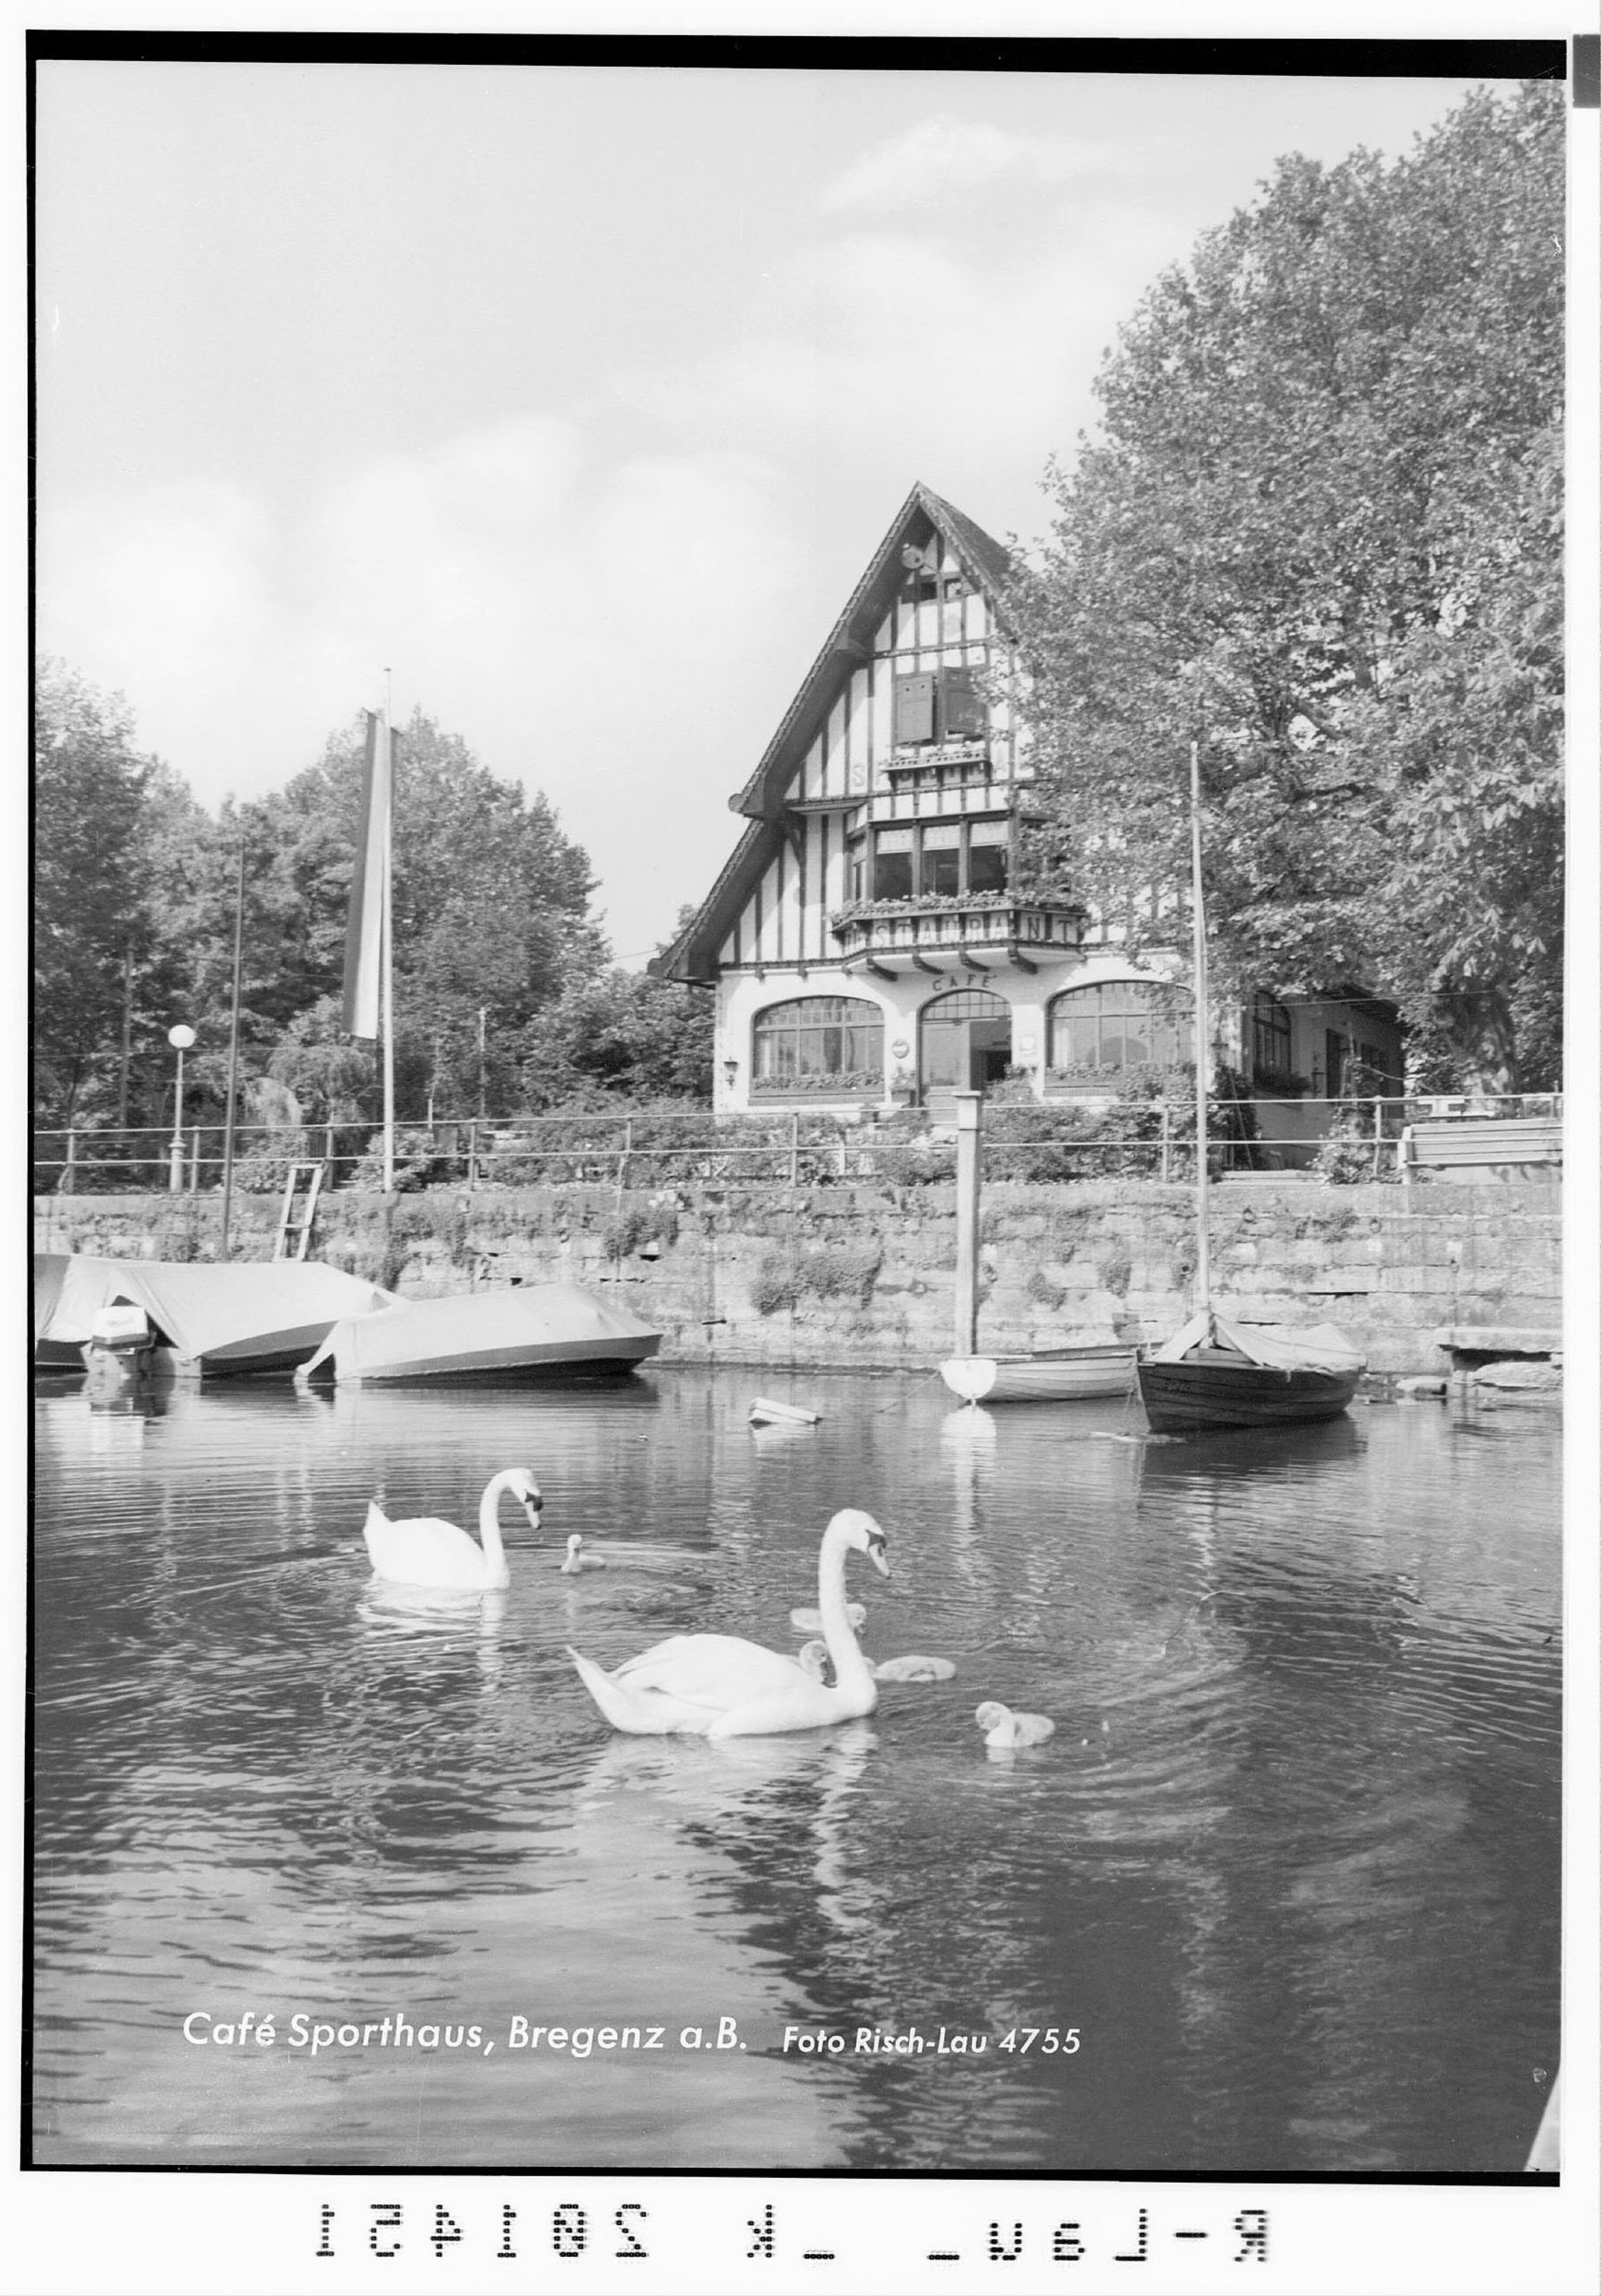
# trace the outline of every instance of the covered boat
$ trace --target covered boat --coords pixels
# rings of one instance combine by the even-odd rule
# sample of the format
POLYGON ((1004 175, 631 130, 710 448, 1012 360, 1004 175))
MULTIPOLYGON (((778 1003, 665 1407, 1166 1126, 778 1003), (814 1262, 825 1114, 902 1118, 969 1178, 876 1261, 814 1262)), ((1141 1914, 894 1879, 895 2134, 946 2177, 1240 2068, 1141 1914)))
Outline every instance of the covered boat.
POLYGON ((940 1365, 941 1375, 949 1390, 969 1403, 1045 1402, 1102 1398, 1127 1394, 1134 1387, 1134 1349, 1126 1344, 1090 1343, 1013 1357, 965 1356, 948 1359, 940 1365))
POLYGON ((661 1335, 621 1308, 601 1301, 574 1285, 523 1286, 437 1299, 397 1300, 376 1315, 355 1314, 336 1323, 297 1376, 305 1379, 335 1379, 341 1385, 423 1382, 558 1380, 627 1374, 658 1350, 661 1335))
POLYGON ((189 1377, 214 1377, 293 1368, 337 1324, 388 1309, 395 1296, 370 1283, 316 1261, 174 1263, 77 1255, 36 1255, 34 1271, 35 1362, 42 1369, 77 1369, 102 1308, 126 1304, 144 1310, 153 1335, 155 1367, 189 1377))
POLYGON ((1184 1433, 1205 1428, 1274 1426, 1332 1419, 1344 1410, 1355 1394, 1366 1359, 1347 1337, 1329 1324, 1292 1328, 1240 1324, 1203 1309, 1162 1345, 1141 1358, 1137 1367, 1141 1396, 1152 1429, 1158 1433, 1184 1433))

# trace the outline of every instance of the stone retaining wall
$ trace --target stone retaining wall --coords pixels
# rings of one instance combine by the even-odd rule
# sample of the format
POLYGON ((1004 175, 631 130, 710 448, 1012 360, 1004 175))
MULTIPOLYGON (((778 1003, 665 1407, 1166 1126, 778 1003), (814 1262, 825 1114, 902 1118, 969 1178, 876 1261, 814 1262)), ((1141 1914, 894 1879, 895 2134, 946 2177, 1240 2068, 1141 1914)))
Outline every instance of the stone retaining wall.
MULTIPOLYGON (((924 1368, 952 1351, 954 1190, 835 1187, 800 1192, 679 1189, 439 1190, 392 1199, 339 1191, 321 1200, 314 1255, 416 1296, 511 1283, 571 1282, 613 1295, 664 1332, 663 1360, 924 1368)), ((1220 1309, 1251 1320, 1334 1321, 1364 1347, 1373 1371, 1419 1375, 1449 1369, 1448 1332, 1460 1350, 1482 1329, 1491 1354, 1560 1349, 1561 1236, 1555 1190, 1538 1185, 1325 1187, 1301 1183, 1216 1189, 1211 1225, 1214 1300, 1220 1309)), ((1160 1340, 1189 1313, 1195 1257, 1193 1201, 1187 1189, 1129 1180, 1046 1186, 994 1184, 986 1190, 981 1232, 980 1347, 1002 1353, 1093 1339, 1160 1340)), ((220 1212, 217 1197, 40 1198, 35 1205, 35 1249, 185 1259, 213 1257, 220 1212)), ((235 1196, 232 1233, 235 1257, 270 1258, 281 1207, 275 1198, 235 1196)))

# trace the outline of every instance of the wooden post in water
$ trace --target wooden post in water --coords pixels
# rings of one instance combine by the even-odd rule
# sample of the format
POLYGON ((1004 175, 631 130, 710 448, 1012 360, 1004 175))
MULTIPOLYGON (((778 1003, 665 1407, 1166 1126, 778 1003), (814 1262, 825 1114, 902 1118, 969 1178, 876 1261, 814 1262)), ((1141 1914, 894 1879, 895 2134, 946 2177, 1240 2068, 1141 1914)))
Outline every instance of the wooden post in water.
POLYGON ((961 1357, 975 1354, 978 1296, 979 1220, 981 1178, 981 1095, 969 1091, 956 1093, 956 1255, 955 1294, 955 1353, 961 1357))

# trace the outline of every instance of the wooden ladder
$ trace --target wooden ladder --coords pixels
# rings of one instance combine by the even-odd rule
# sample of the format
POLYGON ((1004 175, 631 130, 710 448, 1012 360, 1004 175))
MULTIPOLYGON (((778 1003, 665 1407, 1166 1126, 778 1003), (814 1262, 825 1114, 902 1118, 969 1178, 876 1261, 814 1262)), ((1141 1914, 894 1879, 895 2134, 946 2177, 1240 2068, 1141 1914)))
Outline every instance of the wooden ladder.
POLYGON ((290 1258, 306 1259, 324 1174, 323 1163, 292 1163, 289 1168, 282 1213, 274 1250, 275 1261, 290 1258))

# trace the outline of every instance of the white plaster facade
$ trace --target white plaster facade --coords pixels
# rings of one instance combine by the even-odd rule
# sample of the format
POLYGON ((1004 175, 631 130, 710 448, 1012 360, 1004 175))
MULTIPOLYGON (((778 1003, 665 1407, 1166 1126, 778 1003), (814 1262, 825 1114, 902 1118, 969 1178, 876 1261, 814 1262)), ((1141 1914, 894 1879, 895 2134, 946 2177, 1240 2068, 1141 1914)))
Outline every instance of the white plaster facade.
MULTIPOLYGON (((1007 577, 1006 553, 962 513, 919 486, 902 506, 746 787, 729 801, 748 825, 697 915, 657 968, 671 977, 716 985, 716 1111, 825 1108, 849 1117, 916 1102, 940 1117, 952 1091, 1020 1076, 1041 1099, 1110 1090, 1136 1043, 1184 1060, 1170 1019, 1141 1018, 1119 984, 1155 983, 1183 970, 1178 954, 1138 966, 1090 918, 1017 898, 1013 841, 1031 773, 1006 697, 1013 665, 995 606, 1007 577), (1063 1055, 1090 1043, 1090 1060, 1063 1055)), ((1370 1000, 1328 999, 1217 1015, 1216 1055, 1268 1091, 1284 1087, 1282 1136, 1315 1139, 1327 1123, 1309 1095, 1359 1056, 1400 1080, 1400 1041, 1393 1015, 1370 1000)))

